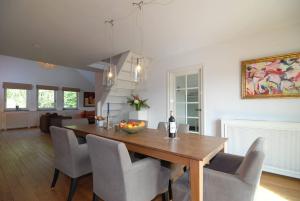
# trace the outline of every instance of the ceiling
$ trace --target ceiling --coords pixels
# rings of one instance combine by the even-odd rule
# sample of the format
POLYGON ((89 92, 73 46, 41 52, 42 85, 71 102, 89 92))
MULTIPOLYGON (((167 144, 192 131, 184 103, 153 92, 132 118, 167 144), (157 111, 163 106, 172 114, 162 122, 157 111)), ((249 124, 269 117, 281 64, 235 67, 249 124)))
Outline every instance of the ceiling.
MULTIPOLYGON (((12 0, 0 0, 0 54, 35 60, 39 60, 65 66, 84 68, 90 64, 102 60, 110 55, 130 50, 137 52, 141 50, 139 40, 139 33, 136 23, 136 13, 129 0, 12 0), (109 18, 120 19, 115 22, 114 29, 114 48, 112 53, 109 41, 109 26, 103 22, 109 18)), ((189 51, 206 46, 236 38, 246 37, 260 32, 268 32, 283 25, 300 23, 300 0, 174 0, 153 0, 157 3, 171 3, 167 5, 151 4, 144 6, 144 42, 143 49, 144 55, 153 58, 158 58, 189 51)))

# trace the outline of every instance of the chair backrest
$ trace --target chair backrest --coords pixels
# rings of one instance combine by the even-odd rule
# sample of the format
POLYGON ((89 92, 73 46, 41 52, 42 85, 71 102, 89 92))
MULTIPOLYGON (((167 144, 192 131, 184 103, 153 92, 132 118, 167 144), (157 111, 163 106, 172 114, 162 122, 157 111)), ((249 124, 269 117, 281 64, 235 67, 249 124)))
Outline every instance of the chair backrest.
POLYGON ((189 133, 189 125, 187 124, 178 124, 177 134, 178 133, 184 134, 185 133, 189 133))
POLYGON ((159 122, 157 128, 159 130, 165 132, 167 132, 168 128, 168 123, 166 122, 159 122))
POLYGON ((88 125, 89 123, 87 118, 76 118, 72 119, 63 119, 62 122, 62 126, 78 125, 88 125))
POLYGON ((92 165, 93 175, 93 190, 101 199, 106 200, 121 201, 126 199, 125 179, 124 177, 126 172, 132 167, 132 163, 127 149, 124 143, 119 142, 107 139, 93 135, 87 135, 87 140, 89 153, 92 165))
POLYGON ((55 162, 55 167, 66 174, 71 177, 74 177, 76 173, 74 172, 76 171, 74 166, 75 154, 78 144, 78 142, 76 137, 73 131, 68 129, 51 126, 50 129, 51 138, 52 140, 54 149, 55 157, 54 164, 55 162))
POLYGON ((264 149, 264 138, 260 137, 256 139, 249 148, 245 156, 247 156, 250 152, 255 151, 262 151, 263 153, 264 149))
POLYGON ((264 139, 262 138, 257 138, 253 143, 248 150, 246 155, 236 172, 242 180, 249 184, 254 185, 258 185, 260 178, 262 170, 263 162, 265 157, 264 148, 264 139))

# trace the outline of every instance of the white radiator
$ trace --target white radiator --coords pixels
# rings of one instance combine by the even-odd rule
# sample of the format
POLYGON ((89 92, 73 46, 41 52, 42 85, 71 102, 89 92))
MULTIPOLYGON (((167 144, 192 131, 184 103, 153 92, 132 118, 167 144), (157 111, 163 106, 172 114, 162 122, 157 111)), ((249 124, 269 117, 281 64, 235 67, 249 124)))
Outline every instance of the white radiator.
POLYGON ((4 119, 3 117, 4 123, 4 127, 5 129, 20 128, 27 128, 31 127, 34 123, 34 112, 20 111, 18 112, 8 112, 4 113, 4 119))
POLYGON ((221 127, 222 125, 222 136, 228 138, 227 152, 233 154, 240 155, 244 155, 251 144, 258 137, 265 137, 265 150, 266 156, 263 169, 264 171, 278 174, 298 178, 300 178, 300 123, 294 122, 279 122, 261 121, 239 120, 222 120, 221 127))
POLYGON ((79 118, 80 116, 81 111, 79 110, 65 110, 61 111, 18 111, 4 112, 0 112, 0 130, 2 129, 4 130, 9 129, 22 128, 26 128, 39 126, 39 124, 40 116, 48 112, 53 113, 57 113, 60 115, 66 116, 70 116, 73 118, 79 118))

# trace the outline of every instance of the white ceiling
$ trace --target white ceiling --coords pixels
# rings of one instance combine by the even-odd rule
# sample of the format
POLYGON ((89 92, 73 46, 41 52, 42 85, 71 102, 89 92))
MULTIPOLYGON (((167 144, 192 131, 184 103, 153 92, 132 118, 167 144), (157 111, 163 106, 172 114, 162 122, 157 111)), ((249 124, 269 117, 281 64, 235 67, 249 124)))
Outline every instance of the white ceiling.
MULTIPOLYGON (((108 25, 103 24, 106 18, 121 18, 132 12, 131 0, 0 0, 0 54, 36 60, 40 60, 61 65, 75 67, 83 67, 107 57, 111 54, 108 37, 108 25)), ((144 54, 151 58, 163 57, 193 50, 205 46, 225 41, 248 36, 260 32, 268 32, 272 33, 272 29, 283 27, 287 24, 300 24, 300 0, 175 0, 167 6, 155 4, 144 6, 144 54)), ((114 28, 114 54, 129 50, 136 52, 140 51, 138 38, 139 34, 135 21, 135 13, 128 18, 116 22, 114 28)), ((168 2, 171 0, 157 0, 155 2, 168 2)))

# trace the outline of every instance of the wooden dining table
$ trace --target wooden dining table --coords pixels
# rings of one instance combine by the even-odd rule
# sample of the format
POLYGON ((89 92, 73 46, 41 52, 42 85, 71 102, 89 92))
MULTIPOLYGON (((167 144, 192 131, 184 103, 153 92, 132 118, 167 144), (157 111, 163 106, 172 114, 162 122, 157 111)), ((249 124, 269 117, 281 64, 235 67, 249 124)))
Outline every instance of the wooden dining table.
POLYGON ((93 125, 71 125, 64 127, 74 131, 76 135, 82 136, 86 136, 87 134, 91 134, 125 143, 125 144, 129 151, 135 152, 159 159, 188 166, 190 170, 189 178, 190 176, 191 201, 203 201, 203 167, 219 152, 225 149, 227 138, 213 137, 194 134, 180 134, 174 139, 167 138, 167 133, 154 129, 145 129, 135 134, 128 134, 125 132, 115 128, 109 130, 93 125))

